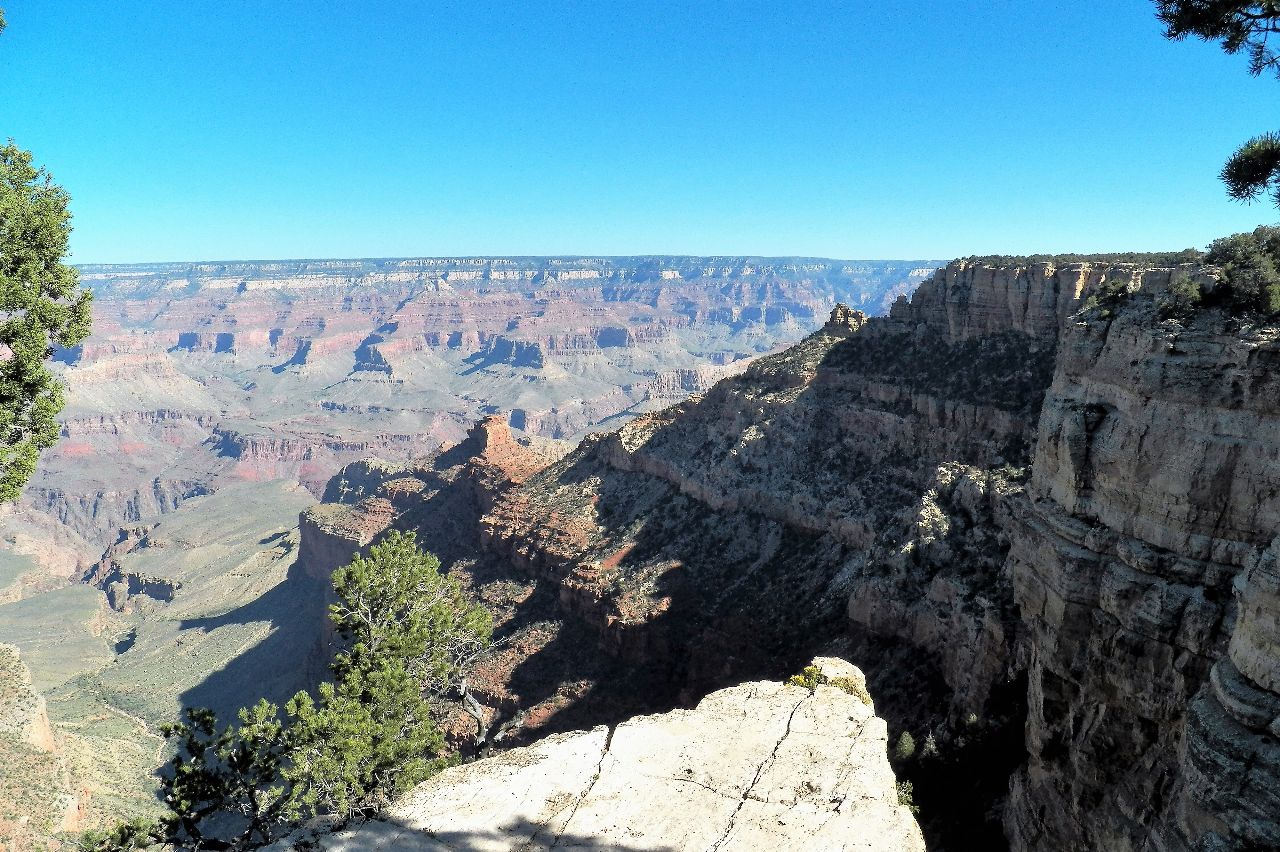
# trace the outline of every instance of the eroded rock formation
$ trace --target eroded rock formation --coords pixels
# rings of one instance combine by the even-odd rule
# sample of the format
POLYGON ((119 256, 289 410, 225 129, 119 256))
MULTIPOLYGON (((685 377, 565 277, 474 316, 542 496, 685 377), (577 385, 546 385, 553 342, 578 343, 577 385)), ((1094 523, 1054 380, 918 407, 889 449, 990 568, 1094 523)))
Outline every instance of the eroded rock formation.
POLYGON ((371 455, 402 463, 461 439, 475 419, 501 409, 518 429, 548 438, 576 438, 602 421, 676 401, 742 369, 750 359, 812 331, 837 299, 883 312, 889 295, 911 287, 929 272, 921 262, 768 261, 743 258, 646 257, 642 258, 448 258, 84 267, 80 279, 94 291, 93 335, 80 346, 57 353, 55 367, 70 387, 61 441, 46 454, 19 510, 21 520, 78 552, 82 567, 94 561, 119 528, 169 512, 185 500, 240 482, 293 478, 319 495, 328 479, 345 464, 371 455))
POLYGON ((1055 378, 1046 398, 1030 483, 1012 513, 1010 568, 1022 621, 1029 678, 1028 766, 1016 776, 1006 821, 1013 844, 1126 848, 1266 848, 1280 844, 1277 774, 1280 749, 1264 732, 1275 717, 1278 666, 1274 557, 1266 550, 1280 525, 1280 342, 1275 329, 1250 330, 1214 311, 1203 311, 1187 324, 1160 321, 1153 310, 1166 281, 1150 274, 1135 295, 1109 320, 1087 312, 1064 332, 1055 378))

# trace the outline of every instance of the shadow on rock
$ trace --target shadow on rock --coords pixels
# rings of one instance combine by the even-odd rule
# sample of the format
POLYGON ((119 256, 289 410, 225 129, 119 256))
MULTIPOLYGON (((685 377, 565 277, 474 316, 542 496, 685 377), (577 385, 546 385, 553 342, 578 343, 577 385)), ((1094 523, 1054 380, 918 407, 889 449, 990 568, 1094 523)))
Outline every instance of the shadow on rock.
POLYGON ((210 632, 229 625, 271 624, 270 633, 258 643, 232 658, 197 685, 181 694, 180 701, 183 707, 207 707, 214 710, 223 723, 232 721, 238 709, 252 705, 261 697, 280 704, 300 690, 313 688, 327 674, 327 658, 322 644, 327 619, 326 590, 296 563, 288 569, 286 579, 255 600, 220 615, 180 621, 180 630, 210 632))

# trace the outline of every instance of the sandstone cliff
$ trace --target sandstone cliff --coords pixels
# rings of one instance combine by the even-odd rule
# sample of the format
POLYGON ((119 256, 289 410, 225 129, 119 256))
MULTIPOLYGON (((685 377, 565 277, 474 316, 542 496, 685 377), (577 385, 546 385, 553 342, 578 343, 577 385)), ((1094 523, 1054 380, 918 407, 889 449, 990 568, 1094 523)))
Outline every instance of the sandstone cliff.
POLYGON ((1280 647, 1277 643, 1274 555, 1266 550, 1280 525, 1280 336, 1275 329, 1250 329, 1214 311, 1202 311, 1188 323, 1160 322, 1153 307, 1167 281, 1150 274, 1112 319, 1087 311, 1065 328, 1054 380, 1045 401, 1030 482, 1012 514, 1010 568, 1025 634, 1020 648, 1029 670, 1028 765, 1016 776, 1006 822, 1013 844, 1126 848, 1265 848, 1280 845, 1280 749, 1265 731, 1276 717, 1280 647))

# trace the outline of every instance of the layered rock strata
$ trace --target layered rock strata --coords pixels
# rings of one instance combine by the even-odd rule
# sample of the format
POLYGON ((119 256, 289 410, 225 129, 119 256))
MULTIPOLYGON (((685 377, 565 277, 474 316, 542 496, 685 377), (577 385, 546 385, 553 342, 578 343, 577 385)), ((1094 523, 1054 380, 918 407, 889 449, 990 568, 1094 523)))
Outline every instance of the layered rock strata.
MULTIPOLYGON (((1079 264, 999 268, 959 261, 941 271, 881 320, 838 308, 825 327, 789 351, 760 359, 703 395, 585 440, 571 454, 504 487, 484 503, 474 544, 479 561, 554 593, 561 625, 586 625, 607 657, 642 673, 652 702, 690 702, 727 683, 793 670, 816 649, 839 642, 861 665, 890 725, 926 744, 917 756, 905 749, 898 769, 915 781, 933 846, 1009 843, 1014 848, 1198 849, 1269 848, 1277 845, 1278 600, 1275 534, 1280 522, 1280 346, 1276 329, 1249 326, 1209 306, 1184 321, 1165 317, 1165 295, 1173 281, 1192 277, 1212 297, 1214 270, 1079 264)), ((426 529, 429 511, 393 523, 426 529)))
POLYGON ((1022 619, 1029 680, 1028 765, 1016 776, 1005 825, 1015 847, 1074 846, 1123 849, 1266 848, 1280 845, 1279 750, 1274 739, 1280 664, 1274 553, 1267 550, 1280 524, 1280 341, 1275 329, 1250 329, 1210 309, 1185 322, 1162 321, 1157 312, 1166 280, 1152 274, 1115 310, 1083 312, 1063 334, 1054 381, 1046 397, 1030 482, 1011 517, 1009 566, 1022 619))
POLYGON ((888 295, 911 287, 928 273, 922 262, 846 262, 821 259, 653 257, 635 258, 433 258, 83 267, 80 278, 94 293, 93 335, 80 346, 57 353, 54 367, 69 387, 61 442, 47 451, 19 509, 22 523, 55 528, 63 546, 76 548, 82 566, 94 561, 119 528, 171 511, 184 501, 244 481, 297 480, 317 494, 344 464, 372 455, 403 463, 460 440, 474 420, 501 409, 518 429, 550 438, 575 438, 603 422, 680 399, 740 370, 751 358, 810 332, 838 298, 883 312, 888 295))
MULTIPOLYGON (((1010 655, 1001 653, 1015 632, 1011 590, 1001 570, 1007 545, 992 522, 1026 458, 1042 391, 1050 379, 1054 339, 1044 326, 1066 310, 1051 300, 1054 293, 1069 303, 1092 272, 1038 270, 1008 284, 1002 310, 1026 318, 1020 327, 978 336, 971 329, 998 325, 983 287, 988 278, 959 266, 881 321, 841 307, 821 330, 790 351, 758 360, 741 375, 721 382, 703 397, 636 419, 615 433, 590 437, 564 459, 529 473, 484 506, 478 524, 480 560, 533 580, 555 598, 558 624, 585 626, 611 659, 644 674, 649 708, 658 709, 743 679, 781 676, 845 633, 849 595, 863 592, 853 612, 862 654, 871 659, 889 652, 872 644, 882 637, 936 651, 927 680, 941 682, 941 700, 914 680, 875 672, 898 726, 930 727, 978 714, 994 728, 1021 725, 1017 707, 995 692, 1011 679, 1010 655), (962 306, 938 313, 939 293, 950 293, 962 306)), ((456 530, 429 529, 433 511, 409 511, 387 494, 397 477, 380 474, 371 497, 353 487, 366 473, 353 468, 329 486, 351 488, 350 508, 332 505, 328 531, 347 524, 365 531, 341 538, 344 557, 398 513, 397 526, 421 529, 427 545, 465 540, 456 530)), ((494 687, 491 694, 521 722, 547 718, 501 696, 520 691, 494 687)), ((304 550, 328 540, 304 520, 304 550)), ((597 682, 575 702, 585 708, 600 694, 597 682)))

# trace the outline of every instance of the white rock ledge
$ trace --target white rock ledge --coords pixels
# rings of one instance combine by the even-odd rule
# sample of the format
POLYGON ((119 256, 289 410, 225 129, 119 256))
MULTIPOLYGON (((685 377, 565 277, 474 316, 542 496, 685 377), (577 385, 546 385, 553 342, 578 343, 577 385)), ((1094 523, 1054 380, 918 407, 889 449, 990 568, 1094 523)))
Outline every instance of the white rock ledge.
MULTIPOLYGON (((887 726, 859 699, 829 685, 810 690, 773 682, 753 682, 718 691, 704 698, 695 709, 634 718, 615 727, 552 736, 534 745, 447 770, 412 792, 383 818, 337 833, 280 842, 273 849, 318 848, 331 852, 430 850, 465 852, 550 849, 727 852, 753 850, 924 850, 922 835, 910 811, 898 804, 894 777, 886 756, 887 726)), ((816 661, 829 677, 863 677, 844 661, 826 658, 816 661)))

